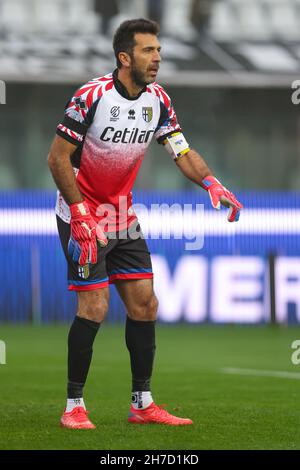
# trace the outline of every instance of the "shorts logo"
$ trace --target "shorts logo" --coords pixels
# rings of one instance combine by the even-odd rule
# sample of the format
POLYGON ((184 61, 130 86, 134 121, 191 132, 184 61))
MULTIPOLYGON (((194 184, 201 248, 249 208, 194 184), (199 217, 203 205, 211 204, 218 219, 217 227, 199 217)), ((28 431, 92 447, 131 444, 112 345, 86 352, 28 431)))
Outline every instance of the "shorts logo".
POLYGON ((142 116, 144 120, 148 123, 152 120, 153 114, 153 108, 151 107, 143 107, 142 110, 142 116))
POLYGON ((89 265, 87 264, 83 266, 79 266, 78 269, 78 274, 81 278, 86 279, 89 277, 89 265))
POLYGON ((110 121, 117 121, 119 119, 120 111, 120 106, 113 106, 110 111, 111 116, 110 121))

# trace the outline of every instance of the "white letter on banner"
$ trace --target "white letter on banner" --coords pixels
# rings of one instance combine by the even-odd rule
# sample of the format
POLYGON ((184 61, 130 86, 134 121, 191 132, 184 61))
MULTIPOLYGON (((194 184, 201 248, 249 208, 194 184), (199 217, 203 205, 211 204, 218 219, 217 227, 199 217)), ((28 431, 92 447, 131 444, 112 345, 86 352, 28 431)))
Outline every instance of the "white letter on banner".
POLYGON ((0 104, 6 104, 6 86, 4 81, 0 80, 0 104))
POLYGON ((0 340, 0 364, 6 364, 6 345, 4 341, 0 340))
POLYGON ((299 365, 300 363, 300 340, 296 340, 292 342, 291 348, 295 349, 295 350, 292 354, 291 358, 291 362, 295 365, 299 365))
POLYGON ((275 264, 276 307, 277 321, 280 322, 288 322, 288 304, 292 303, 296 305, 296 310, 297 320, 300 321, 300 257, 277 257, 275 264))
POLYGON ((205 320, 207 313, 207 262, 205 258, 201 256, 182 256, 178 261, 172 277, 168 263, 165 257, 158 255, 152 255, 152 260, 154 276, 154 289, 159 301, 159 319, 169 322, 174 322, 183 319, 190 322, 200 322, 205 320))
POLYGON ((258 257, 223 256, 214 258, 212 263, 211 286, 211 321, 218 322, 255 323, 263 320, 263 302, 255 299, 263 294, 262 277, 264 273, 264 263, 262 259, 258 257))
POLYGON ((291 99, 293 104, 296 105, 300 104, 300 80, 295 80, 294 82, 293 80, 292 87, 294 89, 296 89, 297 90, 293 92, 292 95, 291 99))

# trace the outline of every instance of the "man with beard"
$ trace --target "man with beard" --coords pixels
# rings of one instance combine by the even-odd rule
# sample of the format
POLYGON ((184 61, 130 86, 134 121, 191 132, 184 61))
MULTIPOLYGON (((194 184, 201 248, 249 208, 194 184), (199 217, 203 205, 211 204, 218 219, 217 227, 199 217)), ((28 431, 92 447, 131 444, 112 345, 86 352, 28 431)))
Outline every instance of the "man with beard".
POLYGON ((130 356, 132 376, 132 399, 128 421, 136 424, 155 423, 170 425, 191 425, 191 420, 174 416, 155 404, 152 398, 150 385, 155 349, 155 325, 158 303, 153 290, 153 277, 150 254, 132 206, 131 191, 145 152, 153 137, 166 148, 184 175, 209 192, 213 206, 219 209, 221 203, 229 207, 228 221, 237 220, 242 206, 230 192, 215 178, 202 158, 195 150, 191 150, 182 133, 169 97, 161 86, 155 83, 161 59, 157 23, 142 18, 123 22, 115 33, 113 44, 118 68, 112 73, 92 80, 78 89, 66 106, 64 120, 57 126, 57 133, 51 147, 48 159, 50 169, 59 190, 57 199, 56 210, 59 235, 68 264, 68 282, 70 290, 77 291, 78 309, 68 335, 68 370, 67 405, 61 420, 61 426, 76 429, 91 429, 96 428, 88 417, 83 398, 83 392, 92 356, 93 343, 98 330, 107 313, 109 298, 109 283, 115 283, 117 290, 127 309, 126 328, 126 343, 130 356))

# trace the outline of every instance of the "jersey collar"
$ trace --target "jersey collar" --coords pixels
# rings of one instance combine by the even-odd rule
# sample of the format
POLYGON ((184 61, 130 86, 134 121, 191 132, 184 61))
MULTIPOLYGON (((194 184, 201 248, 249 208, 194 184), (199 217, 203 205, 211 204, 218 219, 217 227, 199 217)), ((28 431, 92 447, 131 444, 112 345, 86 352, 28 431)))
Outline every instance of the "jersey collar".
POLYGON ((119 94, 123 97, 128 100, 137 100, 141 95, 141 94, 145 92, 147 87, 145 86, 140 92, 137 96, 133 97, 130 96, 126 88, 123 84, 118 78, 118 69, 115 69, 112 75, 113 75, 113 77, 114 85, 119 94))

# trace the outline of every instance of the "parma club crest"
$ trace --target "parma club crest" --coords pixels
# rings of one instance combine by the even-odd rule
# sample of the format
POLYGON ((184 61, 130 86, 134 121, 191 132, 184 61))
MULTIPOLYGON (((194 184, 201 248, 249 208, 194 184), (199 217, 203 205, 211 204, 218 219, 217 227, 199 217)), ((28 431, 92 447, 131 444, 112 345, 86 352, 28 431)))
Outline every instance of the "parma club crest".
POLYGON ((143 107, 142 110, 142 116, 144 120, 148 123, 152 120, 153 114, 153 108, 151 107, 143 107))
POLYGON ((89 264, 87 264, 83 266, 79 266, 78 269, 78 274, 81 278, 86 279, 89 277, 89 264))

